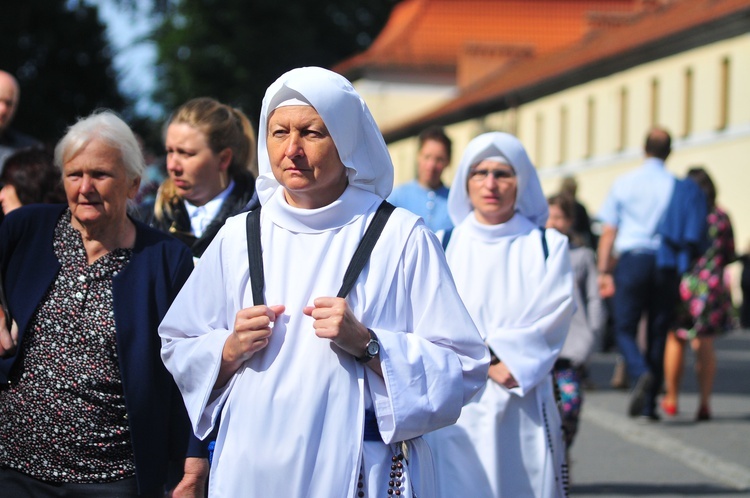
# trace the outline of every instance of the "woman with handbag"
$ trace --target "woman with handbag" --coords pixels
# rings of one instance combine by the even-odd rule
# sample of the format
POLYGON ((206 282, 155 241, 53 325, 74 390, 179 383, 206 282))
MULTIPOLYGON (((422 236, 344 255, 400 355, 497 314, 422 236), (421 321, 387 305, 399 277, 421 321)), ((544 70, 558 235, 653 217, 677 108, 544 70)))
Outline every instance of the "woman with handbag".
POLYGON ((385 143, 365 103, 347 80, 336 73, 313 67, 296 69, 281 76, 266 92, 260 117, 258 191, 262 207, 248 227, 246 215, 230 218, 208 249, 160 326, 163 359, 180 386, 197 436, 207 435, 221 415, 209 489, 210 496, 283 497, 435 496, 434 479, 429 450, 420 435, 456 421, 462 407, 484 382, 489 354, 458 296, 437 239, 418 217, 401 208, 393 210, 364 264, 348 273, 347 262, 361 261, 357 247, 379 218, 393 183, 393 167, 385 143))

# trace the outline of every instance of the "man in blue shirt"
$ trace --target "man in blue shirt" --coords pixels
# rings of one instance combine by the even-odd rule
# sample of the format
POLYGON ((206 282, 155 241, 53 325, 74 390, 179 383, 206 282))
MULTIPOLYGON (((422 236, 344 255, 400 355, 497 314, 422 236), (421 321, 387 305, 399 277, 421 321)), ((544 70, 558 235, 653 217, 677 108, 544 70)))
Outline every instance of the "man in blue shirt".
POLYGON ((671 151, 671 137, 664 129, 654 128, 648 134, 645 145, 646 160, 639 168, 616 179, 598 215, 604 225, 598 247, 599 286, 603 298, 611 297, 615 338, 626 365, 629 377, 635 384, 629 406, 629 415, 653 422, 659 419, 656 409, 656 399, 663 381, 663 360, 666 337, 675 304, 678 281, 675 269, 666 270, 657 268, 656 255, 660 245, 659 223, 668 206, 676 179, 665 169, 665 161, 671 151), (636 341, 638 326, 644 311, 647 316, 648 322, 645 352, 641 352, 636 341))
POLYGON ((447 201, 449 190, 442 182, 441 177, 443 171, 450 162, 451 158, 451 141, 441 127, 431 127, 424 130, 419 136, 419 151, 417 161, 417 179, 394 189, 387 200, 396 206, 404 208, 422 217, 428 227, 435 232, 452 228, 452 223, 448 214, 447 201))

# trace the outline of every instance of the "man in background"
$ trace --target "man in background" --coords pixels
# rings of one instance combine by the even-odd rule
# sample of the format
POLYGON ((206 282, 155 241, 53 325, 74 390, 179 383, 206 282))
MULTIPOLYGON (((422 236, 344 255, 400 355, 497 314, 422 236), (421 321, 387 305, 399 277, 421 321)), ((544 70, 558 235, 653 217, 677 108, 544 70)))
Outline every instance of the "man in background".
POLYGON ((11 128, 10 125, 15 115, 20 99, 20 89, 17 81, 10 73, 0 70, 0 172, 2 171, 6 158, 17 150, 28 147, 33 147, 42 146, 39 141, 27 135, 21 133, 11 128))
POLYGON ((646 159, 639 168, 616 179, 599 213, 603 226, 598 246, 599 289, 603 298, 612 297, 612 309, 615 338, 626 365, 628 375, 634 385, 628 411, 629 415, 647 421, 660 420, 656 410, 656 399, 663 383, 663 359, 667 333, 675 303, 677 282, 674 272, 661 271, 657 265, 657 252, 660 246, 659 223, 668 207, 675 183, 675 177, 666 170, 665 162, 671 151, 671 137, 664 129, 654 128, 648 133, 644 150, 646 159), (640 351, 636 340, 639 322, 645 312, 648 324, 645 353, 640 351))
POLYGON ((417 161, 417 179, 394 189, 387 201, 395 205, 406 209, 422 217, 428 227, 434 232, 451 229, 452 225, 447 208, 447 201, 449 190, 442 182, 441 175, 451 159, 452 143, 441 127, 431 127, 424 130, 419 136, 419 151, 417 161))

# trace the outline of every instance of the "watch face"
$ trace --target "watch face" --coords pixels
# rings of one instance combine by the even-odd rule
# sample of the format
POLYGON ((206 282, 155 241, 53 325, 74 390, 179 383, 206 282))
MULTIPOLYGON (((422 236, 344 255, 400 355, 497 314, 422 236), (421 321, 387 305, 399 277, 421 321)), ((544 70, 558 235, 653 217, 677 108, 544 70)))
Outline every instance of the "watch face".
POLYGON ((368 343, 367 348, 367 354, 372 357, 376 356, 379 352, 379 343, 373 340, 372 340, 368 343))

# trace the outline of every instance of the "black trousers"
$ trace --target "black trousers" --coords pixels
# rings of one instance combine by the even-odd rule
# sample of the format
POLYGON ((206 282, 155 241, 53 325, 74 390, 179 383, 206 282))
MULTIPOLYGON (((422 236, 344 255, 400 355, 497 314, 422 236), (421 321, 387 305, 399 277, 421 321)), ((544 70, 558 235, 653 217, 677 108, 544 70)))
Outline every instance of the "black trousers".
POLYGON ((51 483, 35 479, 20 472, 6 468, 0 468, 0 496, 16 498, 145 498, 163 498, 165 492, 159 491, 138 495, 136 477, 131 477, 116 481, 104 483, 51 483))

